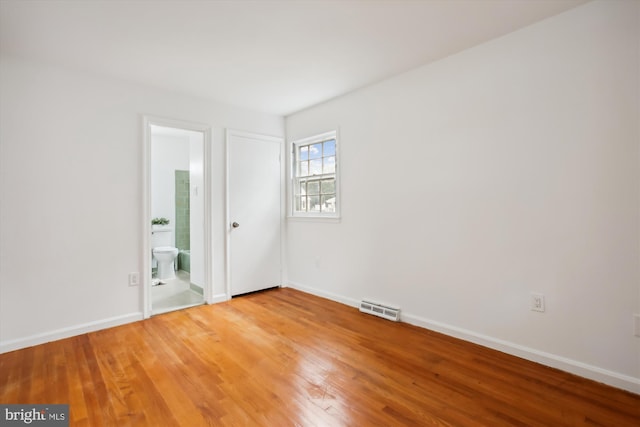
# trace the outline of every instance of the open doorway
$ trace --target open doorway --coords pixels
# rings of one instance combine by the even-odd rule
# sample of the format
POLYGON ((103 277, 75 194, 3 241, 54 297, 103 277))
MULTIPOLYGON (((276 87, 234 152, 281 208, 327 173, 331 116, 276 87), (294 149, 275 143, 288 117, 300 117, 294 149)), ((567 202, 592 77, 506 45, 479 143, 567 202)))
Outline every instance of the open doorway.
POLYGON ((208 190, 205 177, 207 131, 168 124, 161 121, 147 121, 147 184, 148 202, 146 217, 148 234, 147 238, 148 264, 145 268, 145 317, 205 303, 208 292, 209 275, 207 226, 208 222, 207 198, 208 190))

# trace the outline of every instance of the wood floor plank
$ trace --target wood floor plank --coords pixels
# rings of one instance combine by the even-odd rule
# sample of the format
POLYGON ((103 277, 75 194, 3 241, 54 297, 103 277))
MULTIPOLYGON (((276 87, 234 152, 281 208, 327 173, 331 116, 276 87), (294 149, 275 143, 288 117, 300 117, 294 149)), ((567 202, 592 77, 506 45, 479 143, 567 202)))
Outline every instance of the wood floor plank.
POLYGON ((69 403, 71 426, 409 426, 640 426, 640 396, 428 330, 363 314, 353 308, 287 288, 247 295, 228 302, 164 314, 151 319, 0 355, 0 403, 69 403))

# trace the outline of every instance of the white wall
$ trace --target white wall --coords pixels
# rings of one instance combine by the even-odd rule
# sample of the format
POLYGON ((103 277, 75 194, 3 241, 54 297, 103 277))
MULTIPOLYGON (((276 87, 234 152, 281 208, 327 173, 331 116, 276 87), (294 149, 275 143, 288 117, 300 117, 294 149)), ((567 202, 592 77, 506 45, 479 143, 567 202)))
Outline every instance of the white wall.
POLYGON ((95 328, 134 320, 142 317, 142 287, 128 287, 128 272, 142 271, 142 114, 212 125, 213 282, 214 294, 224 294, 224 127, 283 137, 284 127, 282 117, 253 112, 121 81, 5 56, 0 59, 0 337, 0 352, 95 328))
POLYGON ((638 3, 602 1, 588 4, 506 36, 286 118, 288 140, 295 140, 339 127, 342 182, 342 222, 335 224, 288 220, 288 278, 291 285, 349 303, 368 297, 401 306, 405 320, 640 392, 640 338, 632 336, 632 313, 640 313, 639 240, 639 103, 638 3), (529 311, 530 292, 546 294, 546 313, 529 311))

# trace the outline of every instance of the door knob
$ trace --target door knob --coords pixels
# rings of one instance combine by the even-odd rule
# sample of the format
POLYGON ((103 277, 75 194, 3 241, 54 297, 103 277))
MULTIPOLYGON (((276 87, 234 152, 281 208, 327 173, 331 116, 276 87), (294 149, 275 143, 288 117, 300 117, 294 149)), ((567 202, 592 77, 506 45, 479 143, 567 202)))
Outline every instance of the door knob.
POLYGON ((233 228, 238 228, 239 226, 240 225, 236 222, 233 222, 232 225, 233 228))

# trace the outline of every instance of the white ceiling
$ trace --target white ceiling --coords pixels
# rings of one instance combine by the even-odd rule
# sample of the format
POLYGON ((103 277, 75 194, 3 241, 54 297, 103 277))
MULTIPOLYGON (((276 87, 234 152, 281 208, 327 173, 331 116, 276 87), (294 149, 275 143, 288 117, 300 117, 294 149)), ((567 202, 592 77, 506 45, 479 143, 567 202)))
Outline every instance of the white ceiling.
POLYGON ((112 0, 108 1, 16 0, 0 0, 0 52, 79 68, 270 113, 286 115, 495 38, 581 4, 587 0, 442 0, 384 1, 376 0, 344 1, 333 0, 315 1, 220 1, 112 0))

